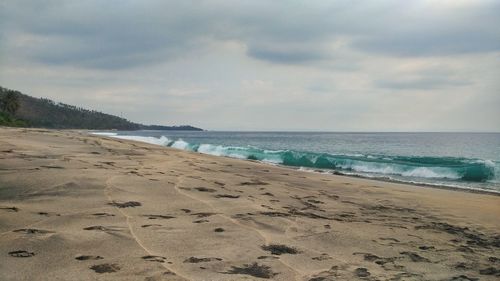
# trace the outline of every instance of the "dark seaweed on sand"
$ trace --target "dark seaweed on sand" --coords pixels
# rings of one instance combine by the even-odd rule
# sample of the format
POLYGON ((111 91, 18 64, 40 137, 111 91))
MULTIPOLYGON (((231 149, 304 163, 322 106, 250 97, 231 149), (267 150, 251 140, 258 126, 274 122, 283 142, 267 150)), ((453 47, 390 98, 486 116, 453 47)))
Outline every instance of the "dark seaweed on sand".
POLYGON ((269 183, 258 180, 251 180, 253 181, 249 181, 240 183, 240 185, 245 186, 262 185, 268 185, 269 183))
POLYGON ((205 262, 218 261, 222 261, 222 259, 220 258, 207 257, 201 258, 195 257, 191 257, 185 260, 184 259, 184 263, 196 263, 205 262))
POLYGON ((224 273, 229 274, 238 274, 249 275, 255 277, 268 279, 273 277, 279 273, 274 273, 269 266, 263 265, 259 265, 259 264, 255 262, 251 264, 244 264, 242 267, 232 266, 232 269, 224 273))
POLYGON ((201 192, 209 192, 211 193, 217 191, 214 189, 203 187, 195 187, 197 188, 193 188, 201 192))
POLYGON ((214 197, 219 198, 228 198, 235 199, 240 197, 240 195, 223 194, 217 194, 219 195, 215 195, 214 197))
POLYGON ((77 260, 83 261, 88 260, 99 260, 104 258, 100 256, 85 255, 81 255, 74 258, 77 260))
POLYGON ((6 210, 14 212, 18 212, 19 210, 19 208, 15 207, 0 207, 0 209, 6 210))
POLYGON ((261 246, 262 249, 268 251, 270 251, 273 255, 290 254, 297 254, 300 252, 295 248, 280 244, 271 244, 269 245, 265 245, 261 246))
POLYGON ((139 202, 133 201, 124 202, 122 203, 113 201, 113 202, 107 204, 113 206, 120 208, 125 208, 141 206, 143 205, 139 202))
POLYGON ((35 255, 35 253, 34 252, 30 252, 22 250, 18 250, 16 251, 12 251, 8 253, 10 256, 14 257, 18 257, 22 258, 31 257, 35 255))

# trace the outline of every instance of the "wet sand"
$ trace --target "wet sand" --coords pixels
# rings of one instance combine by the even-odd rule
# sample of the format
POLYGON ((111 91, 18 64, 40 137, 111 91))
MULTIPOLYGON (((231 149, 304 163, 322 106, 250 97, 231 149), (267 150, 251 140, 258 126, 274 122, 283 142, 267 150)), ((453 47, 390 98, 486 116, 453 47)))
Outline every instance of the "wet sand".
POLYGON ((89 135, 88 132, 0 128, 0 280, 339 280, 499 280, 500 273, 500 196, 414 186, 339 176, 311 173, 242 160, 210 156, 141 143, 89 135))

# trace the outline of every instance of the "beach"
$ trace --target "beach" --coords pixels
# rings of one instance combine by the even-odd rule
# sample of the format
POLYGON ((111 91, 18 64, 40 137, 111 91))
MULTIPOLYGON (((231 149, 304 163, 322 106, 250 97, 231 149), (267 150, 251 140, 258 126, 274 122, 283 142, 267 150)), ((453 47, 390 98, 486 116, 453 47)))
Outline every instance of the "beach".
POLYGON ((88 131, 0 128, 0 280, 340 280, 497 280, 500 276, 500 195, 441 189, 303 171, 245 160, 207 155, 127 140, 91 135, 88 131))

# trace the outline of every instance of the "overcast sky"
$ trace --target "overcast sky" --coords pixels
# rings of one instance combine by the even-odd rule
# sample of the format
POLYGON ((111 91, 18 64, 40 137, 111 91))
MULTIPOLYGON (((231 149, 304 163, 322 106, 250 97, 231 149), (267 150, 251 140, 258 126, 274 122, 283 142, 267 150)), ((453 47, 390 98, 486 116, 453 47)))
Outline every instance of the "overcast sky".
POLYGON ((123 1, 41 1, 1 0, 0 5, 0 85, 32 95, 120 115, 130 120, 150 124, 189 124, 212 130, 315 130, 338 131, 500 131, 500 1, 435 0, 423 1, 358 1, 354 0, 340 1, 123 1))

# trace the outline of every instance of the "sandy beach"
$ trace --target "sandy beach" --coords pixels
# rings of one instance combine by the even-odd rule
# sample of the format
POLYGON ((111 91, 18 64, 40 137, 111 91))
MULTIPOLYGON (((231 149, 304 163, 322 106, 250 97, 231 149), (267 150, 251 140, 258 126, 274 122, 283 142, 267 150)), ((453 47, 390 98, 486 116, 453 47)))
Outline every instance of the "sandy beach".
POLYGON ((308 172, 273 166, 256 162, 211 156, 141 143, 91 135, 87 132, 0 128, 0 280, 311 280, 498 280, 500 273, 500 196, 430 188, 308 172))

